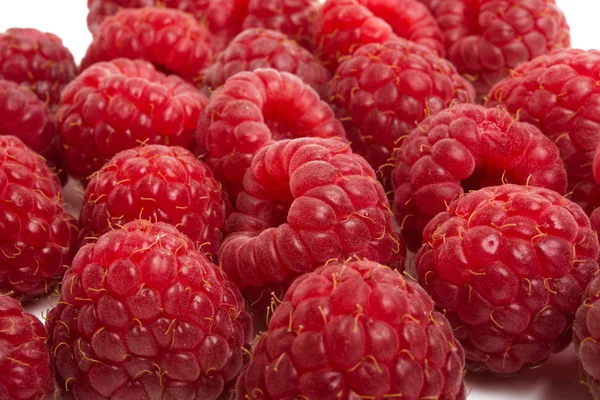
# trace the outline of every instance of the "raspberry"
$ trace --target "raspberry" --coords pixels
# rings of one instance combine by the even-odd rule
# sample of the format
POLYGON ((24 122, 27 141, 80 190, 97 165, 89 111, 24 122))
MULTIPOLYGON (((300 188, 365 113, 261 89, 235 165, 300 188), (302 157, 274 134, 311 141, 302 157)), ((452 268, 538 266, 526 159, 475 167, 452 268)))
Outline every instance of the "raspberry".
POLYGON ((221 265, 228 277, 242 289, 264 288, 272 285, 287 284, 301 273, 309 272, 333 259, 344 260, 352 256, 364 257, 402 269, 405 257, 405 247, 392 227, 392 217, 383 188, 375 178, 375 173, 365 160, 352 152, 344 142, 334 139, 302 138, 280 141, 260 150, 255 156, 244 178, 244 190, 237 199, 237 211, 230 216, 226 224, 226 237, 220 250, 221 265))
POLYGON ((143 59, 153 63, 157 69, 165 73, 178 75, 188 81, 195 82, 200 79, 203 70, 211 60, 213 53, 209 34, 207 28, 187 13, 172 9, 147 7, 138 9, 125 9, 106 19, 99 28, 82 62, 82 70, 99 61, 108 61, 118 58, 143 59))
POLYGON ((579 360, 580 360, 582 377, 581 382, 589 388, 591 394, 595 400, 600 399, 600 387, 598 381, 600 377, 600 367, 599 363, 600 347, 598 343, 600 340, 600 333, 598 330, 600 319, 600 314, 598 311, 600 296, 600 278, 596 277, 590 284, 585 292, 583 304, 581 305, 576 314, 574 326, 574 340, 579 360))
POLYGON ((168 224, 136 220, 100 237, 96 243, 81 247, 65 278, 59 303, 48 315, 49 346, 53 355, 59 386, 69 392, 74 400, 103 399, 185 399, 210 400, 219 398, 225 385, 236 378, 243 364, 243 347, 250 343, 251 323, 239 291, 223 274, 200 253, 194 250, 192 241, 168 224))
POLYGON ((439 309, 444 310, 465 350, 468 368, 478 371, 487 370, 499 375, 512 375, 527 367, 538 365, 555 352, 563 350, 571 341, 571 325, 587 285, 598 271, 597 259, 600 252, 597 237, 590 227, 590 222, 579 206, 551 190, 509 184, 477 190, 450 204, 448 211, 440 214, 427 225, 424 235, 426 243, 417 254, 417 269, 420 282, 431 295, 439 309))
POLYGON ((41 400, 50 400, 54 392, 54 379, 48 351, 45 346, 45 341, 47 337, 47 333, 42 323, 33 315, 25 312, 20 304, 15 300, 5 296, 0 296, 0 372, 0 398, 4 399, 41 400))
POLYGON ((212 95, 200 121, 196 138, 198 147, 196 152, 207 155, 206 162, 216 175, 225 185, 234 201, 241 188, 242 180, 254 154, 260 149, 276 140, 309 136, 328 138, 332 137, 345 138, 344 130, 341 123, 335 118, 332 110, 311 87, 303 83, 301 79, 291 74, 271 69, 260 69, 250 72, 241 72, 228 79, 221 89, 212 95))
POLYGON ((430 399, 465 400, 466 392, 462 376, 464 365, 464 352, 454 337, 449 323, 442 314, 434 311, 431 299, 416 283, 405 280, 398 272, 371 261, 353 261, 327 265, 297 279, 290 288, 271 319, 267 333, 262 334, 253 351, 252 359, 240 376, 237 387, 237 400, 260 399, 266 400, 299 398, 322 399, 367 399, 401 398, 408 400, 430 399))
POLYGON ((341 63, 329 87, 330 102, 339 119, 344 121, 346 131, 355 151, 364 156, 376 170, 380 168, 384 178, 390 177, 393 165, 393 151, 401 137, 409 134, 419 121, 445 109, 452 103, 467 103, 475 97, 472 86, 460 76, 449 62, 432 54, 428 49, 404 40, 398 39, 382 44, 370 44, 362 47, 341 63))
POLYGON ((244 31, 235 38, 224 51, 220 53, 214 63, 205 70, 205 76, 204 85, 213 90, 223 85, 227 79, 239 72, 255 70, 259 68, 273 68, 279 71, 292 73, 301 78, 303 82, 310 86, 321 95, 325 95, 325 86, 331 77, 330 73, 312 53, 289 39, 283 34, 272 30, 253 28, 244 31))
POLYGON ((570 186, 569 191, 573 191, 572 200, 581 205, 589 215, 600 203, 600 191, 593 177, 592 165, 595 151, 600 142, 600 132, 597 114, 600 110, 597 99, 600 94, 600 88, 596 83, 600 70, 600 51, 586 51, 574 49, 562 49, 521 65, 511 76, 500 82, 492 89, 488 101, 488 106, 500 106, 505 108, 519 119, 539 127, 542 132, 556 143, 561 152, 561 156, 566 165, 570 186))
POLYGON ((28 148, 15 136, 0 136, 0 295, 8 294, 23 301, 27 301, 49 292, 57 282, 64 272, 64 266, 70 264, 75 250, 76 226, 73 217, 64 212, 60 182, 41 157, 28 148))
POLYGON ((264 28, 279 31, 286 35, 308 49, 314 48, 314 22, 319 12, 320 4, 318 0, 249 0, 248 5, 248 14, 244 21, 244 28, 264 28))
POLYGON ((446 210, 447 205, 467 191, 508 182, 548 188, 564 194, 567 187, 567 175, 558 150, 553 142, 532 125, 516 121, 506 112, 497 108, 489 109, 476 105, 456 105, 425 120, 403 141, 397 155, 398 164, 392 175, 392 182, 395 189, 394 210, 397 220, 402 226, 405 239, 415 250, 422 245, 422 232, 429 221, 439 213, 446 210))
POLYGON ((435 52, 443 56, 443 35, 434 19, 426 7, 415 0, 328 0, 323 6, 316 23, 316 34, 317 53, 324 63, 332 72, 336 71, 340 62, 362 45, 370 43, 382 43, 399 37, 407 39, 427 47, 427 53, 435 52))
POLYGON ((597 183, 600 183, 600 143, 599 145, 596 149, 595 154, 593 161, 593 174, 595 179, 597 183))
POLYGON ((60 100, 60 95, 64 88, 77 75, 77 68, 73 57, 69 50, 64 46, 60 38, 53 34, 41 32, 35 29, 12 28, 0 35, 0 79, 10 80, 29 88, 54 111, 60 100))
POLYGON ((144 144, 165 144, 190 148, 193 142, 193 136, 201 114, 207 102, 206 98, 193 86, 174 76, 168 76, 156 71, 152 65, 141 60, 116 59, 109 62, 98 63, 87 69, 65 89, 57 116, 59 150, 64 158, 67 171, 75 178, 84 179, 99 169, 118 152, 144 144))
POLYGON ((84 242, 86 238, 98 236, 138 218, 169 223, 185 234, 205 252, 211 255, 216 254, 221 240, 221 233, 230 209, 230 204, 224 197, 220 187, 210 170, 190 152, 180 147, 169 147, 158 145, 150 145, 120 152, 114 157, 92 178, 85 191, 80 219, 81 223, 80 243, 84 242))

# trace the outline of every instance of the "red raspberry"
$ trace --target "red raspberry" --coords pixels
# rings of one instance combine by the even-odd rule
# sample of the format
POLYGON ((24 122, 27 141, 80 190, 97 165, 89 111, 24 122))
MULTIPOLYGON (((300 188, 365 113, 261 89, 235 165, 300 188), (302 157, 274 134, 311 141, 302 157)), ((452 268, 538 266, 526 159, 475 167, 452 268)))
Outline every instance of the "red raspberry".
POLYGON ((249 166, 253 155, 260 149, 276 140, 302 137, 345 138, 344 130, 341 123, 335 118, 332 110, 311 87, 303 83, 301 79, 294 75, 272 69, 259 69, 251 72, 241 72, 228 79, 221 89, 212 95, 200 121, 196 137, 198 148, 197 153, 206 154, 206 162, 225 185, 234 200, 241 189, 242 181, 246 170, 249 166))
POLYGON ((220 259, 223 270, 241 289, 250 288, 248 292, 256 293, 255 289, 285 284, 302 273, 309 272, 333 259, 343 260, 355 255, 403 269, 406 249, 392 226, 392 217, 383 188, 375 178, 375 173, 365 160, 352 152, 344 142, 334 139, 302 138, 280 141, 260 150, 253 159, 244 179, 244 190, 237 199, 237 211, 230 216, 226 225, 226 237, 220 250, 220 259))
POLYGON ((467 397, 463 380, 464 352, 452 333, 450 325, 443 315, 433 310, 433 303, 422 288, 386 267, 370 261, 353 261, 327 265, 297 279, 290 288, 271 319, 268 331, 261 336, 254 348, 252 359, 240 376, 237 387, 237 400, 255 399, 268 400, 297 398, 324 399, 374 399, 401 398, 405 400, 434 399, 463 400, 467 397))
POLYGON ((596 149, 594 158, 593 163, 593 174, 596 181, 596 182, 600 183, 600 143, 599 145, 596 149))
POLYGON ((97 62, 108 61, 118 58, 143 59, 153 63, 157 69, 167 74, 175 74, 191 82, 198 82, 201 78, 203 69, 207 66, 213 55, 210 37, 207 28, 190 15, 184 12, 172 9, 147 7, 138 9, 125 9, 106 19, 100 26, 81 64, 82 70, 97 62))
POLYGON ((244 31, 233 40, 224 51, 219 54, 214 63, 205 70, 205 76, 204 85, 211 90, 216 89, 221 86, 230 78, 238 72, 255 70, 259 68, 273 68, 279 71, 292 73, 301 78, 303 82, 310 86, 322 96, 325 94, 325 86, 332 76, 313 54, 293 41, 283 34, 276 31, 257 28, 253 28, 244 31))
POLYGON ((150 145, 120 152, 114 157, 92 178, 85 191, 80 218, 81 224, 80 243, 84 242, 86 238, 98 236, 138 218, 169 223, 185 234, 204 252, 211 256, 217 253, 221 239, 221 233, 230 209, 230 203, 224 197, 220 186, 209 169, 190 152, 180 147, 169 147, 158 145, 150 145))
POLYGON ((193 136, 202 111, 208 101, 195 87, 172 75, 168 77, 154 69, 152 65, 141 60, 116 59, 109 62, 98 63, 83 72, 64 90, 61 106, 57 114, 57 121, 59 133, 58 142, 59 150, 64 158, 67 171, 73 176, 79 179, 84 179, 99 169, 118 152, 144 144, 165 144, 190 148, 193 142, 193 136))
POLYGON ((600 399, 600 387, 598 381, 600 378, 600 367, 599 363, 600 357, 600 334, 599 330, 600 322, 600 277, 596 277, 590 284, 585 292, 583 304, 581 305, 576 314, 574 326, 574 340, 578 357, 580 362, 581 383, 587 385, 591 394, 595 400, 600 399))
POLYGON ((0 136, 0 295, 9 294, 16 298, 26 301, 47 293, 51 290, 65 271, 64 266, 70 264, 75 250, 76 234, 76 225, 73 217, 64 212, 60 182, 41 157, 28 148, 15 136, 0 136))
POLYGON ((308 49, 314 48, 314 22, 319 12, 320 4, 319 0, 249 0, 248 5, 248 14, 244 21, 244 28, 264 28, 279 31, 286 35, 308 49))
POLYGON ((64 88, 77 75, 77 68, 73 57, 69 50, 64 46, 60 38, 53 34, 41 32, 35 29, 11 28, 0 35, 0 79, 10 80, 29 88, 54 111, 60 100, 60 95, 64 88))
POLYGON ((598 114, 600 110, 600 87, 596 84, 600 71, 600 51, 586 51, 574 49, 563 49, 535 59, 518 67, 512 75, 499 83, 492 89, 487 106, 500 106, 505 108, 520 120, 531 123, 539 127, 542 132, 556 143, 561 152, 561 156, 566 165, 570 186, 569 190, 573 192, 572 200, 581 205, 589 215, 600 203, 600 190, 593 178, 592 165, 595 151, 600 142, 600 134, 598 114))
POLYGON ((508 182, 548 188, 564 194, 567 187, 567 175, 558 150, 553 142, 532 125, 516 121, 505 111, 497 108, 489 109, 476 105, 459 105, 443 111, 423 121, 402 143, 397 155, 398 164, 392 175, 392 182, 395 189, 394 211, 406 241, 415 250, 422 245, 422 232, 429 221, 439 213, 445 211, 448 205, 467 191, 508 182))
POLYGON ((200 253, 194 250, 192 241, 168 224, 137 220, 100 237, 96 243, 82 247, 65 277, 60 302, 48 315, 49 347, 53 353, 59 386, 69 392, 74 400, 105 399, 182 399, 211 400, 219 398, 225 385, 237 378, 243 363, 243 347, 250 343, 251 323, 239 291, 223 274, 200 253))
POLYGON ((332 72, 336 71, 340 62, 362 45, 370 43, 382 43, 400 37, 428 47, 427 53, 435 52, 440 55, 444 53, 442 32, 427 8, 416 0, 328 0, 323 6, 316 23, 316 37, 317 53, 323 62, 332 72))
POLYGON ((329 87, 329 98, 338 118, 344 122, 346 131, 355 151, 364 156, 375 169, 385 168, 381 171, 386 179, 391 174, 393 163, 392 153, 400 138, 410 133, 418 121, 445 109, 452 103, 467 103, 475 97, 472 86, 460 76, 449 62, 432 54, 428 49, 405 40, 399 39, 382 44, 372 44, 363 46, 341 63, 329 87))
POLYGON ((24 312, 23 308, 17 301, 6 296, 0 296, 0 372, 0 398, 9 400, 13 399, 26 400, 51 400, 54 393, 55 386, 53 372, 50 361, 50 356, 45 346, 47 332, 43 325, 34 315, 24 312))
POLYGON ((590 227, 590 222, 579 206, 551 190, 510 184, 482 189, 471 193, 452 203, 446 212, 440 214, 428 224, 424 234, 426 243, 417 254, 417 269, 420 282, 431 295, 437 306, 445 312, 465 350, 468 368, 476 371, 487 370, 499 375, 513 375, 525 367, 537 365, 549 357, 551 353, 563 350, 571 341, 571 325, 587 285, 598 271, 597 259, 600 253, 597 237, 590 227))

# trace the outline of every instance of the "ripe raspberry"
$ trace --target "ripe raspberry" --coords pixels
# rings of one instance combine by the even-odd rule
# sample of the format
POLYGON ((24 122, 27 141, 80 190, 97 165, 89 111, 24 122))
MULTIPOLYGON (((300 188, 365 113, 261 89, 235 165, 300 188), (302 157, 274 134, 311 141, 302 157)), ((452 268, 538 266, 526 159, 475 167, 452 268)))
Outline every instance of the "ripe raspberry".
POLYGON ((65 277, 60 302, 48 315, 49 346, 54 355, 53 359, 60 388, 66 389, 74 400, 105 399, 182 399, 211 400, 219 398, 226 384, 237 378, 243 363, 243 347, 250 343, 251 323, 239 291, 223 274, 200 253, 195 250, 191 240, 168 224, 137 220, 101 236, 97 242, 81 248, 65 277))
POLYGON ((331 72, 335 72, 340 62, 362 45, 370 43, 381 43, 401 37, 428 47, 427 52, 434 52, 443 56, 443 35, 434 19, 426 7, 415 0, 328 0, 323 6, 317 19, 315 31, 315 39, 318 55, 331 72))
POLYGON ((190 82, 199 82, 203 70, 211 60, 213 53, 211 46, 211 41, 207 28, 190 15, 184 12, 172 9, 148 7, 136 9, 125 9, 106 19, 99 28, 81 64, 81 68, 84 69, 95 63, 120 58, 143 59, 153 63, 157 69, 167 74, 175 74, 190 82))
POLYGON ((319 0, 249 0, 248 5, 248 14, 244 21, 244 28, 264 28, 279 31, 286 35, 308 49, 314 48, 314 23, 319 12, 320 4, 319 0))
POLYGON ((600 143, 599 145, 596 149, 594 158, 593 163, 593 174, 595 179, 597 183, 600 183, 600 143))
POLYGON ((599 307, 600 303, 600 277, 596 277, 590 284, 585 292, 583 304, 581 305, 576 314, 574 326, 574 340, 577 352, 581 365, 581 383, 585 384, 589 389, 591 394, 595 400, 600 399, 600 387, 598 381, 600 378, 600 367, 599 363, 600 349, 600 333, 598 330, 600 319, 599 307))
POLYGON ((190 152, 180 147, 169 147, 158 145, 150 145, 120 152, 114 157, 92 178, 85 191, 80 218, 81 224, 80 243, 84 242, 86 238, 98 236, 138 218, 169 223, 185 234, 208 255, 216 254, 220 244, 222 231, 230 209, 230 205, 210 170, 190 152))
POLYGON ((401 398, 408 400, 430 399, 465 400, 466 392, 462 376, 464 365, 464 352, 452 333, 450 325, 443 315, 433 310, 433 302, 420 286, 404 279, 398 272, 369 260, 329 264, 299 278, 292 285, 271 319, 268 331, 262 335, 255 346, 251 362, 243 371, 237 384, 237 400, 258 399, 268 400, 297 398, 324 399, 367 399, 401 398))
POLYGON ((87 69, 64 90, 61 106, 57 114, 57 122, 59 134, 58 141, 59 150, 64 158, 67 171, 75 178, 84 179, 99 169, 118 152, 143 144, 163 144, 190 148, 193 142, 193 136, 201 114, 207 102, 206 98, 193 86, 174 76, 168 76, 156 71, 152 65, 141 60, 116 59, 109 62, 98 63, 87 69))
POLYGON ((448 211, 440 214, 428 224, 424 234, 426 243, 417 254, 417 269, 420 282, 431 295, 437 306, 445 311, 457 337, 465 348, 468 368, 478 371, 487 370, 499 375, 512 375, 524 368, 537 365, 549 357, 551 353, 563 350, 571 341, 571 324, 586 287, 598 270, 597 258, 600 254, 597 237, 590 227, 590 222, 579 206, 551 190, 510 184, 482 189, 465 196, 450 205, 448 211))
POLYGON ((226 237, 220 250, 221 265, 229 278, 241 288, 262 288, 280 284, 286 285, 301 273, 309 272, 333 259, 344 260, 354 255, 403 269, 406 249, 392 226, 392 217, 383 188, 375 178, 375 173, 365 160, 352 152, 344 142, 334 139, 302 138, 291 140, 282 140, 260 150, 253 159, 244 179, 244 190, 237 199, 237 211, 230 216, 226 225, 226 237))
POLYGON ((400 138, 410 133, 418 121, 445 109, 452 103, 467 103, 475 97, 472 86, 460 76, 449 62, 432 54, 427 48, 399 39, 382 44, 372 44, 361 47, 353 55, 342 62, 330 84, 329 93, 330 102, 339 119, 344 121, 346 131, 355 151, 364 156, 376 170, 382 167, 383 178, 387 178, 391 173, 393 165, 392 153, 400 138))
POLYGON ((54 378, 48 351, 45 346, 47 332, 43 325, 34 315, 24 312, 23 308, 17 301, 6 296, 0 296, 0 372, 0 398, 9 400, 13 399, 32 400, 51 400, 54 393, 54 378))
POLYGON ((253 155, 261 148, 277 140, 302 137, 345 138, 344 130, 341 123, 335 118, 332 110, 311 87, 303 83, 301 79, 291 74, 271 69, 260 69, 250 72, 241 72, 228 79, 221 89, 212 95, 200 121, 196 138, 198 147, 197 152, 208 156, 205 160, 218 179, 224 183, 233 201, 241 189, 242 181, 246 170, 249 166, 253 155))
POLYGON ((506 112, 497 108, 489 109, 476 105, 459 105, 443 111, 423 121, 401 144, 401 150, 397 152, 397 166, 392 175, 392 182, 395 189, 394 210, 397 220, 401 225, 405 240, 415 250, 422 245, 422 232, 429 221, 439 213, 446 210, 447 205, 467 191, 508 182, 548 188, 564 194, 567 187, 567 175, 558 150, 552 141, 546 137, 534 126, 516 121, 506 112))
POLYGON ((64 46, 60 38, 53 34, 41 32, 35 29, 11 28, 0 35, 0 79, 10 80, 29 88, 54 111, 60 101, 60 95, 64 88, 77 75, 77 68, 73 57, 69 50, 64 46))
POLYGON ((600 70, 600 51, 586 51, 574 49, 563 49, 535 59, 518 67, 512 75, 499 83, 492 89, 487 106, 501 106, 521 120, 538 126, 542 132, 556 143, 561 152, 561 156, 566 165, 570 186, 569 191, 573 191, 572 200, 581 205, 589 215, 600 203, 600 191, 593 177, 592 165, 595 151, 600 142, 600 133, 598 116, 600 105, 597 100, 600 95, 600 87, 596 83, 600 70))
POLYGON ((204 85, 211 90, 216 89, 224 84, 227 80, 238 72, 247 71, 253 71, 259 68, 272 68, 279 71, 292 73, 301 78, 303 82, 310 86, 322 96, 325 94, 325 86, 332 76, 313 54, 283 34, 275 31, 257 28, 253 28, 244 31, 235 38, 224 51, 219 54, 214 63, 205 70, 205 76, 204 85))

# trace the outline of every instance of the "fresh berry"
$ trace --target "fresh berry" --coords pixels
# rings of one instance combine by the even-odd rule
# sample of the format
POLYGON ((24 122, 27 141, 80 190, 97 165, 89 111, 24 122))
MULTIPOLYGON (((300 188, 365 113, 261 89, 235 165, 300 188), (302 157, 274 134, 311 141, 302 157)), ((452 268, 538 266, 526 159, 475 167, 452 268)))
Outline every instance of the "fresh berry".
POLYGON ((65 89, 57 116, 59 150, 65 161, 67 171, 75 178, 84 179, 98 170, 118 152, 144 144, 162 144, 191 148, 194 141, 194 133, 207 100, 196 88, 175 75, 167 76, 157 71, 151 64, 141 60, 116 59, 109 62, 98 63, 87 69, 65 89))
POLYGON ((381 43, 400 37, 428 47, 427 52, 443 55, 443 35, 437 24, 427 8, 416 0, 328 0, 323 6, 316 22, 315 40, 317 47, 317 53, 331 72, 335 72, 340 62, 362 45, 370 43, 381 43))
POLYGON ((394 211, 408 245, 416 250, 422 243, 422 232, 429 221, 439 213, 445 211, 448 205, 468 191, 509 182, 548 188, 564 194, 567 187, 567 175, 558 150, 553 142, 532 125, 516 121, 505 111, 498 108, 487 109, 477 105, 456 105, 425 120, 405 139, 399 144, 400 149, 397 153, 397 166, 392 175, 392 183, 395 190, 394 211))
POLYGON ((251 333, 251 322, 238 289, 195 248, 191 240, 166 223, 153 224, 144 220, 136 220, 100 237, 96 243, 82 247, 65 277, 58 306, 49 313, 46 323, 59 387, 68 392, 74 400, 105 399, 173 399, 214 400, 219 398, 225 386, 236 378, 243 365, 243 347, 248 345, 251 333))
POLYGON ((73 80, 77 73, 77 68, 73 57, 69 50, 64 46, 60 38, 50 33, 46 33, 30 28, 12 28, 0 35, 0 79, 10 80, 29 88, 54 111, 60 100, 60 95, 66 85, 73 80))
POLYGON ((467 103, 475 97, 473 88, 464 78, 460 76, 449 62, 432 54, 429 49, 401 39, 397 39, 386 43, 365 45, 341 63, 329 87, 329 100, 339 119, 344 121, 346 132, 354 150, 365 157, 376 170, 381 169, 384 178, 389 177, 393 168, 393 150, 397 147, 400 138, 410 133, 418 122, 445 109, 452 103, 467 103))
POLYGON ((0 80, 0 121, 0 135, 12 135, 18 137, 27 146, 45 158, 49 166, 60 174, 62 162, 56 148, 56 131, 50 110, 47 105, 43 102, 30 90, 10 81, 0 80))
POLYGON ((260 69, 250 72, 241 72, 228 79, 220 89, 212 95, 200 121, 196 138, 198 147, 197 152, 206 155, 205 161, 227 188, 233 202, 241 189, 242 181, 246 170, 249 166, 253 155, 261 148, 277 140, 302 137, 345 138, 345 133, 341 123, 336 119, 329 105, 322 101, 314 90, 295 75, 273 69, 260 69))
POLYGON ((225 198, 220 186, 209 169, 190 152, 180 147, 168 147, 160 145, 151 145, 123 151, 117 154, 92 178, 85 191, 80 218, 80 243, 103 234, 136 219, 142 219, 169 223, 188 236, 207 255, 216 255, 221 239, 221 233, 230 209, 230 204, 225 198))
POLYGON ((600 143, 599 145, 596 149, 594 158, 593 163, 593 174, 595 179, 597 183, 600 183, 600 143))
POLYGON ((571 199, 582 206, 588 214, 600 205, 600 188, 594 179, 592 167, 595 151, 600 142, 600 129, 598 129, 600 108, 600 86, 596 85, 600 72, 600 51, 592 50, 562 49, 519 66, 512 75, 499 83, 492 89, 488 101, 488 106, 502 106, 522 121, 528 122, 539 127, 542 132, 557 144, 561 152, 561 156, 566 165, 570 186, 569 191, 573 192, 571 199))
POLYGON ((274 30, 281 32, 308 49, 314 48, 314 25, 320 6, 319 0, 249 0, 248 5, 248 14, 244 21, 244 28, 262 28, 274 30))
POLYGON ((48 351, 45 346, 47 334, 43 324, 33 315, 25 312, 20 304, 15 300, 6 296, 0 296, 0 372, 0 398, 8 400, 16 399, 23 400, 49 400, 53 398, 55 386, 53 372, 48 351))
POLYGON ((297 279, 290 288, 270 320, 268 331, 261 335, 253 350, 252 359, 240 376, 237 387, 237 400, 314 399, 385 399, 421 400, 425 399, 464 400, 467 396, 463 381, 464 351, 453 335, 450 325, 441 313, 435 311, 431 299, 419 285, 403 278, 401 274, 377 263, 368 261, 352 261, 343 263, 331 263, 297 279))
POLYGON ((164 8, 149 8, 125 9, 106 19, 100 26, 81 64, 82 70, 97 62, 108 61, 118 58, 142 59, 153 63, 158 70, 167 74, 175 74, 192 83, 197 82, 201 80, 203 70, 211 60, 213 55, 210 35, 206 27, 199 22, 192 16, 182 11, 164 8))
POLYGON ((427 225, 424 235, 425 244, 417 255, 417 269, 420 282, 431 295, 438 308, 444 311, 465 350, 468 369, 479 371, 488 370, 497 375, 513 375, 524 368, 538 366, 554 352, 562 351, 571 342, 571 327, 585 288, 598 270, 597 259, 600 253, 597 236, 591 229, 589 219, 578 206, 552 190, 508 184, 475 191, 450 204, 447 212, 441 213, 427 225))
POLYGON ((47 166, 42 157, 35 153, 14 136, 0 136, 0 295, 8 294, 23 301, 27 301, 51 291, 71 261, 75 250, 76 238, 76 224, 74 218, 64 212, 61 185, 55 173, 47 166))
POLYGON ((280 141, 260 150, 255 156, 244 178, 243 190, 237 199, 237 211, 230 216, 226 225, 226 237, 220 250, 221 266, 231 280, 242 289, 248 288, 256 294, 256 288, 265 288, 286 283, 303 273, 309 272, 334 259, 344 260, 352 256, 364 257, 403 270, 406 249, 392 226, 392 217, 383 188, 375 178, 374 171, 363 158, 353 153, 345 142, 336 139, 302 138, 280 141))
POLYGON ((574 340, 578 356, 581 366, 581 383, 587 385, 591 394, 595 400, 600 399, 600 386, 599 382, 600 376, 600 334, 599 330, 600 322, 600 277, 596 277, 590 284, 585 292, 583 304, 581 305, 576 314, 574 326, 574 340))
POLYGON ((271 68, 284 72, 288 72, 300 77, 305 84, 309 85, 322 96, 325 94, 325 86, 331 77, 330 73, 313 54, 280 32, 258 28, 253 28, 244 31, 235 38, 224 51, 220 53, 212 65, 205 70, 204 85, 212 91, 223 85, 227 80, 238 72, 255 70, 261 68, 271 68))

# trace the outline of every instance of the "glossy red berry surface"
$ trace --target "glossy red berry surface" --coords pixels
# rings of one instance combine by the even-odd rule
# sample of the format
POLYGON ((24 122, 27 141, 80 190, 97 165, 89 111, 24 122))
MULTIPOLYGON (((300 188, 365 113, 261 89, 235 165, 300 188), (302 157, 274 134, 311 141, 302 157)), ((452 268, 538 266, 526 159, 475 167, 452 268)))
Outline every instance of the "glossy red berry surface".
POLYGON ((569 191, 573 193, 571 199, 582 206, 589 215, 600 203, 600 189, 593 177, 593 162, 595 151, 600 142, 600 87, 596 83, 600 70, 600 51, 586 51, 574 49, 558 50, 550 55, 539 57, 518 67, 513 75, 500 82, 491 90, 487 106, 500 106, 505 108, 520 120, 534 124, 560 148, 562 158, 566 165, 570 186, 569 191))
POLYGON ((200 253, 195 250, 192 242, 170 225, 137 220, 100 237, 97 242, 81 248, 65 278, 59 303, 48 315, 49 347, 52 352, 59 388, 75 400, 106 399, 175 399, 212 400, 220 398, 226 385, 235 380, 243 365, 243 347, 250 343, 251 323, 239 291, 223 274, 200 253))
POLYGON ((11 28, 0 35, 0 79, 10 80, 29 88, 54 111, 60 100, 60 95, 64 87, 77 75, 77 68, 73 57, 69 50, 64 46, 61 39, 54 34, 41 32, 35 29, 27 28, 11 28))
POLYGON ((90 181, 85 191, 80 218, 80 244, 136 219, 164 222, 174 226, 189 237, 201 251, 208 256, 216 255, 221 239, 223 228, 231 206, 224 196, 219 183, 215 180, 212 173, 204 163, 196 159, 192 153, 180 147, 170 147, 159 145, 150 145, 120 152, 107 163, 90 181))
POLYGON ((337 69, 339 63, 362 45, 370 43, 381 43, 400 37, 422 45, 428 48, 428 52, 443 55, 443 35, 433 17, 424 5, 415 0, 328 0, 322 7, 316 22, 315 37, 316 51, 325 65, 333 72, 337 69))
POLYGON ((212 95, 200 121, 196 137, 197 145, 197 153, 205 155, 204 159, 230 193, 233 202, 241 189, 242 180, 254 154, 263 147, 278 140, 303 137, 346 138, 342 124, 337 120, 328 104, 322 101, 316 92, 295 75, 273 69, 259 69, 251 72, 241 72, 228 79, 221 89, 212 95))
POLYGON ((311 273, 303 275, 294 282, 271 318, 268 331, 261 335, 254 347, 252 359, 241 375, 237 387, 237 400, 256 399, 272 400, 290 398, 327 399, 376 399, 399 398, 410 400, 430 399, 463 400, 467 397, 463 382, 464 352, 454 337, 450 325, 443 315, 434 311, 432 301, 418 284, 407 280, 397 271, 370 261, 351 261, 343 263, 331 263, 311 273))
POLYGON ((472 86, 457 73, 454 67, 447 61, 432 54, 430 50, 405 40, 399 39, 381 44, 369 44, 358 49, 353 55, 342 62, 331 82, 328 93, 329 99, 338 118, 343 121, 349 139, 352 143, 354 151, 364 156, 376 170, 380 169, 384 177, 389 177, 394 166, 393 151, 398 145, 400 138, 410 133, 418 122, 445 109, 452 103, 465 103, 471 101, 475 95, 472 86))
POLYGON ((43 324, 33 315, 25 312, 20 304, 15 300, 6 296, 0 296, 0 372, 0 398, 10 400, 14 399, 25 400, 49 400, 53 398, 55 387, 53 372, 50 361, 50 355, 45 345, 47 334, 43 324))
POLYGON ((84 71, 65 89, 57 116, 59 150, 65 161, 68 173, 77 179, 85 179, 98 170, 118 152, 144 144, 162 144, 191 148, 196 127, 207 100, 195 87, 176 76, 167 76, 157 71, 150 63, 140 60, 117 59, 109 62, 98 63, 84 71))
POLYGON ((440 214, 429 223, 424 234, 425 243, 417 255, 417 269, 420 282, 431 295, 438 308, 445 311, 455 334, 465 349, 468 369, 478 371, 488 370, 497 375, 514 375, 524 368, 538 366, 553 353, 564 350, 571 342, 571 327, 585 289, 598 270, 597 260, 599 255, 598 238, 591 228, 589 220, 579 206, 551 190, 509 184, 481 189, 466 195, 450 205, 448 211, 440 214))
POLYGON ((596 277, 588 287, 584 296, 584 300, 577 312, 574 325, 574 340, 579 359, 581 366, 581 383, 587 385, 591 394, 595 400, 600 399, 600 387, 598 381, 600 378, 600 332, 597 330, 600 325, 600 313, 598 312, 600 305, 600 278, 596 277))
POLYGON ((42 157, 35 153, 14 136, 0 136, 0 295, 10 295, 20 300, 25 301, 49 293, 65 271, 65 266, 70 265, 75 249, 77 232, 76 221, 64 211, 61 185, 55 173, 47 166, 42 157))
POLYGON ((596 182, 600 183, 600 143, 595 152, 595 154, 593 162, 593 174, 596 181, 596 182))
POLYGON ((210 90, 214 90, 220 87, 230 78, 238 72, 255 70, 261 68, 271 68, 284 72, 288 72, 297 76, 306 84, 310 86, 322 96, 324 96, 326 83, 330 80, 331 74, 312 53, 298 44, 282 33, 273 30, 258 28, 252 28, 244 31, 237 36, 205 71, 203 84, 210 90))
POLYGON ((544 187, 564 194, 567 187, 567 175, 557 147, 533 125, 516 121, 505 111, 498 108, 487 109, 477 105, 456 105, 421 122, 406 139, 400 142, 397 154, 397 165, 392 175, 392 183, 395 190, 394 211, 407 243, 417 250, 421 245, 422 232, 429 221, 439 213, 445 211, 448 205, 468 191, 509 182, 517 184, 544 187))
POLYGON ((220 250, 221 267, 240 288, 263 288, 287 282, 302 273, 310 272, 332 259, 344 260, 354 255, 403 269, 406 249, 392 226, 392 217, 383 188, 376 179, 374 171, 362 157, 352 153, 348 145, 342 141, 333 139, 303 138, 280 141, 260 150, 255 156, 244 178, 243 190, 237 199, 237 211, 230 216, 226 225, 227 236, 220 250))

